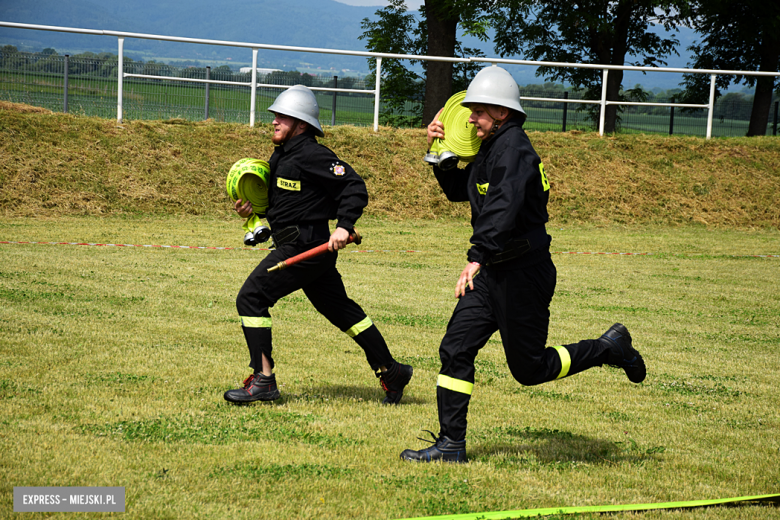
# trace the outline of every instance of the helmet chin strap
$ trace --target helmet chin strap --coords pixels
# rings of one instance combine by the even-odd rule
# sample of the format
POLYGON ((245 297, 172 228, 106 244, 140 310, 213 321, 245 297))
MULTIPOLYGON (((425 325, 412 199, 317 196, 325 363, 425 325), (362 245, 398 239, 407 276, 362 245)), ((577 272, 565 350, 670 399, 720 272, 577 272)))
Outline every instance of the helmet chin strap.
POLYGON ((491 129, 488 135, 487 139, 490 139, 498 130, 506 118, 502 119, 495 118, 487 106, 484 106, 485 110, 489 116, 493 119, 493 124, 491 129))

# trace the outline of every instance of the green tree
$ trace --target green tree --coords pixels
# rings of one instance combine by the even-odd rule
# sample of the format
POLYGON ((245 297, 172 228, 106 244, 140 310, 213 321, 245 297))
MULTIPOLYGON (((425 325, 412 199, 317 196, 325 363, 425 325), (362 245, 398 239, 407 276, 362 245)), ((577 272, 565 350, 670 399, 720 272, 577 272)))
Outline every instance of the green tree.
POLYGON ((753 103, 753 97, 744 95, 743 93, 735 92, 728 93, 719 98, 718 102, 715 106, 714 117, 721 119, 726 118, 732 119, 749 120, 751 115, 751 111, 750 107, 753 103))
MULTIPOLYGON (((662 25, 667 31, 675 30, 688 11, 688 0, 621 0, 610 2, 604 0, 552 1, 530 0, 427 0, 420 10, 421 18, 416 27, 402 0, 391 0, 390 6, 378 12, 379 22, 364 21, 365 37, 376 44, 368 48, 378 52, 416 53, 437 56, 468 56, 472 49, 461 49, 457 39, 457 30, 487 41, 490 29, 496 32, 493 41, 497 53, 502 57, 521 55, 534 60, 615 65, 663 66, 665 57, 677 52, 678 39, 660 37, 652 31, 652 24, 662 25), (383 43, 394 45, 396 50, 390 51, 383 43), (392 23, 400 18, 405 23, 392 23)), ((452 62, 423 62, 425 73, 425 104, 422 115, 423 121, 429 121, 452 93, 454 77, 459 90, 481 66, 473 64, 453 67, 452 62)), ((599 70, 589 69, 540 67, 537 74, 552 80, 562 80, 584 90, 589 97, 600 97, 602 78, 599 70)), ((623 71, 610 71, 607 83, 607 99, 621 100, 623 71)), ((605 131, 614 133, 618 120, 618 106, 609 105, 605 115, 605 131)))
MULTIPOLYGON (((367 49, 374 52, 451 57, 466 57, 470 55, 482 55, 476 50, 463 47, 457 37, 458 29, 485 40, 487 36, 486 20, 491 8, 496 5, 496 0, 425 0, 425 4, 421 6, 419 19, 407 11, 404 0, 390 0, 389 6, 376 12, 378 21, 363 20, 362 27, 365 32, 358 38, 367 40, 367 49)), ((463 90, 481 66, 473 63, 454 64, 446 61, 422 61, 424 77, 411 70, 415 60, 383 60, 384 81, 383 90, 389 107, 398 112, 407 99, 423 99, 423 105, 419 120, 426 123, 431 120, 455 90, 463 90)), ((375 71, 372 59, 368 65, 375 71)))
MULTIPOLYGON (((457 31, 460 14, 450 0, 426 0, 421 9, 422 20, 425 29, 424 33, 426 42, 424 54, 432 56, 454 57, 457 45, 457 31)), ((425 61, 424 65, 425 71, 425 102, 423 108, 422 119, 426 123, 432 120, 438 111, 452 94, 452 79, 454 68, 452 62, 440 61, 425 61)))
MULTIPOLYGON (((407 11, 404 0, 390 0, 389 5, 377 11, 378 19, 374 21, 364 18, 361 25, 365 32, 358 38, 366 41, 366 47, 368 51, 392 54, 419 54, 419 27, 414 15, 407 11)), ((403 60, 383 57, 381 86, 384 105, 382 111, 383 123, 393 123, 404 112, 407 100, 421 99, 422 90, 421 77, 410 68, 415 62, 407 63, 403 60)), ((376 77, 376 60, 368 59, 370 73, 366 80, 368 84, 374 82, 376 77)), ((420 117, 419 112, 416 119, 420 117)))
POLYGON ((234 81, 234 75, 232 69, 227 65, 222 65, 215 68, 211 70, 211 79, 222 81, 234 81))
MULTIPOLYGON (((472 35, 486 42, 488 35, 490 13, 501 4, 499 0, 426 0, 420 10, 422 22, 418 35, 421 41, 425 41, 425 54, 431 56, 454 57, 485 56, 475 49, 464 48, 458 38, 458 29, 465 35, 472 35)), ((425 90, 425 102, 423 110, 423 119, 425 123, 432 120, 454 91, 464 90, 472 78, 484 65, 476 63, 458 63, 435 61, 425 61, 424 65, 426 73, 425 90)))
POLYGON ((338 83, 338 88, 351 89, 355 89, 356 78, 348 76, 347 77, 339 78, 338 83))
POLYGON ((14 70, 23 68, 29 64, 29 59, 27 54, 20 53, 16 47, 12 45, 4 45, 0 50, 0 66, 4 69, 14 70))
POLYGON ((47 53, 44 51, 35 55, 35 63, 33 69, 42 72, 57 72, 61 73, 63 69, 63 61, 59 60, 59 55, 52 49, 46 49, 54 52, 47 53))
POLYGON ((205 67, 187 67, 179 70, 178 77, 184 78, 199 79, 205 79, 205 67))
MULTIPOLYGON (((695 59, 693 67, 702 69, 780 71, 780 4, 776 1, 754 0, 692 0, 691 25, 703 39, 689 48, 694 54, 695 59)), ((716 97, 732 83, 743 83, 751 87, 756 86, 747 134, 748 136, 765 135, 775 86, 780 84, 776 77, 718 75, 716 81, 716 97)), ((710 77, 705 74, 691 74, 684 77, 685 92, 677 98, 685 102, 706 103, 709 97, 710 77)))
MULTIPOLYGON (((454 64, 452 74, 452 85, 451 90, 453 94, 467 89, 469 84, 473 78, 485 65, 480 62, 460 62, 454 64)), ((481 50, 474 48, 462 47, 459 42, 456 48, 456 56, 465 57, 485 57, 485 55, 481 50)), ((434 111, 431 120, 435 117, 436 111, 434 111)))
MULTIPOLYGON (((496 30, 495 42, 496 51, 502 56, 522 55, 531 60, 542 61, 610 65, 666 66, 664 58, 676 52, 679 41, 673 37, 664 38, 651 31, 651 24, 661 25, 668 31, 675 30, 687 11, 687 0, 580 0, 576 1, 502 0, 500 8, 491 15, 490 23, 496 30)), ((536 74, 555 81, 560 80, 586 90, 586 96, 599 98, 601 93, 602 73, 599 69, 539 67, 536 74)), ((608 75, 606 94, 608 100, 620 100, 623 71, 611 70, 608 75)), ((608 104, 605 115, 605 132, 614 132, 618 122, 618 106, 608 104)))

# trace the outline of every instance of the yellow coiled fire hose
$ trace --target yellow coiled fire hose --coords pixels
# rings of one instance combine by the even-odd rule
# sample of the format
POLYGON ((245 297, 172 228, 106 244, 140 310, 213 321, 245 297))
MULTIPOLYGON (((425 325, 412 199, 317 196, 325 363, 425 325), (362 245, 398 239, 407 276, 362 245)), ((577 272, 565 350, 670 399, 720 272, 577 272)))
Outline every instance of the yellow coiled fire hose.
POLYGON ((252 232, 260 225, 260 219, 265 216, 268 206, 268 183, 270 176, 270 167, 266 161, 250 158, 244 158, 233 164, 227 176, 226 185, 228 195, 234 203, 240 199, 245 202, 249 201, 253 208, 253 213, 242 226, 245 231, 252 232))
POLYGON ((462 91, 451 96, 445 105, 439 117, 443 124, 446 138, 442 139, 435 138, 431 146, 430 154, 426 156, 426 162, 431 162, 443 166, 441 161, 454 160, 453 154, 459 161, 472 162, 479 151, 481 141, 477 135, 475 127, 467 122, 471 113, 470 109, 461 105, 467 91, 462 91))

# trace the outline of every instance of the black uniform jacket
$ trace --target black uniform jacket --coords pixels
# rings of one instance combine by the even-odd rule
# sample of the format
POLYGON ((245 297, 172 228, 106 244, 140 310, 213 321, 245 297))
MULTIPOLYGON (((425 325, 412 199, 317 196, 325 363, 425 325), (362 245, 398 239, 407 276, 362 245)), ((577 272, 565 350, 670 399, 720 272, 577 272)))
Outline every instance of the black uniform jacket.
POLYGON ((318 143, 313 133, 308 132, 292 138, 276 148, 269 161, 271 175, 269 183, 269 207, 266 217, 272 228, 277 231, 289 225, 337 219, 337 225, 351 232, 368 202, 368 196, 364 180, 348 164, 342 161, 328 148, 318 143))
POLYGON ((468 253, 468 260, 485 264, 495 255, 505 250, 510 241, 542 231, 548 219, 547 204, 549 196, 549 187, 540 158, 533 148, 520 122, 509 118, 489 140, 483 141, 475 160, 464 169, 442 170, 434 165, 434 173, 445 194, 450 201, 469 201, 471 206, 473 234, 470 240, 472 246, 468 253))

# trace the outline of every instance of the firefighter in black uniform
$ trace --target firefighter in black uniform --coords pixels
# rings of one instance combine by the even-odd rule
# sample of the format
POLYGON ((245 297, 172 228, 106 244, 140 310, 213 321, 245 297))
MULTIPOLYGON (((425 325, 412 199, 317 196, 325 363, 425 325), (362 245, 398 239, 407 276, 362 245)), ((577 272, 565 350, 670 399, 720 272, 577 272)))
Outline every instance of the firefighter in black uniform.
MULTIPOLYGON (((275 115, 273 141, 276 148, 270 159, 269 204, 266 217, 271 227, 275 248, 263 259, 246 280, 237 297, 237 308, 250 355, 250 366, 254 371, 244 382, 243 388, 227 391, 223 398, 232 402, 270 401, 280 397, 273 371, 271 316, 269 310, 281 298, 301 288, 316 309, 360 346, 386 393, 384 404, 397 404, 412 376, 412 367, 394 361, 383 336, 358 304, 348 297, 336 265, 337 251, 344 247, 369 198, 364 181, 348 164, 342 161, 328 148, 318 143, 315 136, 324 137, 318 120, 319 110, 315 96, 306 86, 296 85, 281 93, 269 109, 275 115), (282 271, 268 272, 276 263, 328 242, 328 253, 300 262, 282 271), (337 219, 336 230, 331 234, 327 221, 337 219)), ((253 214, 251 203, 238 199, 234 209, 245 219, 253 214)))
MULTIPOLYGON (((622 324, 616 323, 599 338, 562 346, 546 348, 550 313, 549 308, 556 284, 556 270, 549 251, 551 239, 545 229, 549 185, 541 162, 522 127, 526 115, 520 106, 518 85, 506 70, 493 65, 480 71, 470 84, 462 104, 472 111, 469 122, 474 125, 482 142, 475 160, 464 169, 443 170, 434 164, 434 173, 449 201, 468 201, 471 205, 473 230, 467 263, 456 284, 457 303, 439 350, 442 365, 437 382, 437 397, 440 431, 430 447, 418 451, 409 449, 401 454, 401 459, 428 462, 436 460, 466 462, 467 411, 474 384, 475 358, 494 332, 500 331, 507 362, 513 377, 522 385, 534 385, 572 375, 592 367, 607 364, 622 367, 632 382, 641 383, 646 373, 644 360, 633 347, 630 334, 622 324)), ((428 127, 429 146, 434 138, 444 138, 444 128, 437 116, 428 127)))

